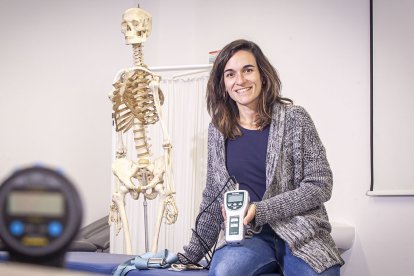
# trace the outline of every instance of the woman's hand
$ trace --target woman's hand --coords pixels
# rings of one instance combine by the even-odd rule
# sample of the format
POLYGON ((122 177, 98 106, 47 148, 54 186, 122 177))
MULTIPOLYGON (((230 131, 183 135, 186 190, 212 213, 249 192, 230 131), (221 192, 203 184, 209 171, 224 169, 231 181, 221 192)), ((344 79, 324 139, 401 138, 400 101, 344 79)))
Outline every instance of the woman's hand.
MULTIPOLYGON (((244 225, 248 225, 255 217, 256 213, 256 206, 253 202, 252 204, 250 204, 245 216, 243 222, 244 225)), ((227 216, 226 215, 226 211, 223 204, 222 203, 221 208, 222 213, 224 220, 224 224, 226 224, 226 220, 227 216)))
POLYGON ((244 225, 248 225, 248 223, 249 223, 255 218, 256 212, 256 206, 253 202, 249 207, 247 211, 246 216, 244 218, 244 222, 243 220, 244 225))

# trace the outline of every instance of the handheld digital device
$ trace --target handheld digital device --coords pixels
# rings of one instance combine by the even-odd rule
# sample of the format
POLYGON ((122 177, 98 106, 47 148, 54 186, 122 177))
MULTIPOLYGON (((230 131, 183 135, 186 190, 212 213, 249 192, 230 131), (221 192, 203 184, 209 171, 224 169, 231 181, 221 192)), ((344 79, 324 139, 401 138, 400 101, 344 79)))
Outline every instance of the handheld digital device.
POLYGON ((243 190, 235 190, 226 192, 224 196, 224 205, 226 213, 226 221, 225 238, 227 242, 232 243, 240 243, 244 238, 244 227, 243 220, 249 205, 249 195, 247 191, 243 190))
POLYGON ((0 187, 0 236, 9 252, 10 260, 14 261, 54 266, 63 266, 64 253, 77 234, 82 220, 82 207, 79 195, 70 181, 61 173, 51 169, 36 166, 24 169, 15 172, 2 183, 0 187))

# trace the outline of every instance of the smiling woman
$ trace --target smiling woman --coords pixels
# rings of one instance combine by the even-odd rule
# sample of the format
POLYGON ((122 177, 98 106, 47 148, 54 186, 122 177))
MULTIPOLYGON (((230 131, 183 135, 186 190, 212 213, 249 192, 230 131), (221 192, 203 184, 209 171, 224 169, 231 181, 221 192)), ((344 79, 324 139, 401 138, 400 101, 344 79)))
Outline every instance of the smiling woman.
POLYGON ((184 254, 177 254, 182 264, 197 264, 205 254, 211 255, 209 275, 255 275, 272 272, 278 272, 284 276, 299 275, 314 275, 333 276, 339 275, 340 266, 344 263, 330 234, 331 227, 324 204, 332 195, 332 173, 327 160, 325 151, 312 120, 306 111, 301 107, 293 105, 291 100, 281 97, 280 91, 281 85, 278 74, 257 45, 251 41, 236 40, 224 47, 217 56, 209 78, 207 90, 207 106, 212 119, 208 134, 208 147, 207 178, 194 233, 188 245, 184 247, 184 254), (243 220, 246 229, 245 238, 239 243, 243 246, 232 246, 218 235, 224 224, 224 218, 228 215, 222 213, 223 193, 230 190, 231 183, 238 189, 248 191, 251 201, 243 220), (209 248, 215 248, 216 244, 218 249, 210 254, 209 248))

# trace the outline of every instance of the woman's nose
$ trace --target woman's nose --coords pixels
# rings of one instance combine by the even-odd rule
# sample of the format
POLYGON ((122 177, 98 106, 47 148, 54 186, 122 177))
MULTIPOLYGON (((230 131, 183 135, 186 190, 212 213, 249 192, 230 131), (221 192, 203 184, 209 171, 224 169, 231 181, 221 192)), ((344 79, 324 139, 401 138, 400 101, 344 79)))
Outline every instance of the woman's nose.
POLYGON ((236 84, 240 84, 239 85, 244 83, 245 79, 244 75, 240 72, 238 74, 237 72, 236 80, 236 84))

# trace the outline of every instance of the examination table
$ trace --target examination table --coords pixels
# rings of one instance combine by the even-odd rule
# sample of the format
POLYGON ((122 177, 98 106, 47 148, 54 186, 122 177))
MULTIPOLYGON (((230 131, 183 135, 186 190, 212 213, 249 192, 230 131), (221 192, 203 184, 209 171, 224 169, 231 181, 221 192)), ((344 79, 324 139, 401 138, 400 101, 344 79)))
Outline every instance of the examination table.
MULTIPOLYGON (((111 275, 113 270, 121 263, 134 257, 130 255, 117 254, 90 252, 68 252, 66 255, 66 259, 65 268, 71 271, 77 271, 88 272, 92 274, 111 275)), ((179 272, 166 269, 152 269, 150 270, 133 270, 128 273, 127 276, 143 276, 147 275, 158 276, 174 276, 172 275, 181 276, 199 276, 208 276, 208 270, 201 270, 183 271, 179 272)), ((7 252, 0 252, 0 275, 2 270, 2 264, 8 261, 8 256, 7 252)), ((262 275, 275 276, 279 276, 279 274, 274 273, 272 274, 264 274, 262 275)))
MULTIPOLYGON (((115 268, 126 261, 136 257, 135 255, 113 254, 107 253, 109 246, 109 227, 107 227, 107 216, 90 226, 86 227, 80 231, 80 235, 77 241, 71 246, 66 254, 66 261, 65 266, 70 272, 78 271, 91 274, 111 275, 115 268), (90 250, 91 247, 94 252, 80 252, 90 250)), ((351 248, 354 240, 355 230, 353 226, 334 222, 332 225, 332 235, 341 253, 351 248)), ((165 269, 154 269, 150 270, 132 270, 126 276, 138 276, 153 275, 162 276, 175 275, 194 276, 208 275, 208 270, 197 270, 176 272, 165 269)), ((3 251, 0 240, 0 275, 5 275, 2 271, 7 268, 1 265, 8 263, 8 253, 3 251)), ((270 276, 280 276, 274 272, 273 274, 263 274, 270 276)), ((27 275, 25 274, 10 274, 13 275, 27 275)))
MULTIPOLYGON (((98 248, 97 252, 79 252, 76 245, 69 249, 73 252, 66 253, 66 262, 65 266, 68 270, 66 271, 81 271, 87 273, 94 274, 111 275, 113 270, 119 265, 126 261, 135 257, 135 255, 112 254, 105 252, 107 248, 106 242, 107 236, 104 239, 104 244, 103 248, 98 248)), ((355 230, 353 226, 334 222, 332 225, 332 235, 341 253, 351 248, 355 237, 355 230)), ((208 270, 194 271, 180 271, 182 272, 170 271, 167 269, 154 269, 152 270, 133 270, 128 273, 127 276, 139 276, 152 275, 165 276, 171 275, 181 276, 179 275, 189 276, 196 275, 194 276, 208 275, 208 270)), ((97 243, 96 240, 100 241, 102 234, 94 235, 95 240, 91 240, 85 233, 93 232, 101 227, 94 227, 94 231, 89 231, 89 229, 85 229, 81 240, 90 243, 97 243)), ((6 263, 8 259, 8 252, 0 251, 0 275, 7 275, 1 272, 6 268, 1 266, 6 263)), ((268 275, 276 276, 279 274, 272 273, 274 274, 265 274, 268 275)), ((107 229, 103 232, 99 229, 98 233, 105 233, 107 229)), ((9 274, 12 275, 27 275, 25 274, 9 274)), ((1 242, 0 244, 0 249, 1 251, 1 242)), ((86 243, 82 242, 81 245, 86 243)))

